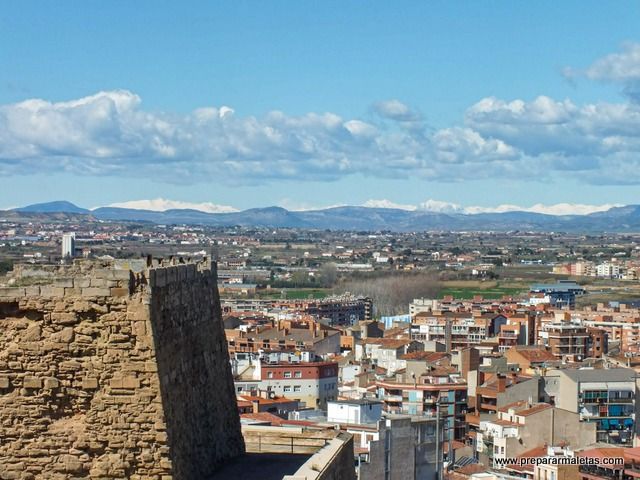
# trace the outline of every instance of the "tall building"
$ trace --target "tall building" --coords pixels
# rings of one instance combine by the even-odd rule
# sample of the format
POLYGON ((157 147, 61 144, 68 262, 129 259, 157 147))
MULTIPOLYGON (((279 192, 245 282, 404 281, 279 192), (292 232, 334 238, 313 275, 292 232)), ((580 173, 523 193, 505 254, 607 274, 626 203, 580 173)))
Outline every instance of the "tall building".
POLYGON ((63 234, 62 241, 62 258, 73 258, 75 253, 75 233, 71 233, 63 234))
POLYGON ((444 437, 455 439, 463 439, 467 427, 464 422, 467 411, 467 384, 460 376, 453 374, 447 368, 439 367, 418 376, 397 375, 395 379, 389 378, 375 382, 377 390, 377 397, 384 402, 384 410, 389 414, 419 415, 433 418, 438 416, 438 410, 444 422, 444 427, 447 433, 444 437))
POLYGON ((556 407, 580 414, 581 421, 596 423, 597 441, 602 443, 632 445, 636 432, 635 420, 638 376, 634 369, 620 368, 610 369, 563 369, 550 371, 545 378, 545 386, 547 393, 555 402, 556 407))

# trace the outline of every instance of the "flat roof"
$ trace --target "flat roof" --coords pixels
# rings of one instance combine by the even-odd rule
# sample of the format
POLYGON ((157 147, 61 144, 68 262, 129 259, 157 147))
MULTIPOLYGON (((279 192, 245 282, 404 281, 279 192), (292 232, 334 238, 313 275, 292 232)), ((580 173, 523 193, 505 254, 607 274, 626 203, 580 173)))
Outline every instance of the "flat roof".
POLYGON ((568 377, 575 381, 586 382, 626 382, 635 381, 638 376, 637 372, 635 370, 627 368, 612 368, 610 369, 559 369, 555 371, 563 373, 568 377))
POLYGON ((383 402, 378 400, 373 399, 369 400, 370 399, 355 399, 351 400, 335 400, 327 401, 327 404, 332 403, 343 404, 358 405, 379 404, 383 404, 383 402))
POLYGON ((284 476, 294 474, 312 455, 290 454, 270 454, 246 453, 226 463, 215 473, 206 480, 220 480, 237 479, 254 478, 262 480, 281 480, 284 476))

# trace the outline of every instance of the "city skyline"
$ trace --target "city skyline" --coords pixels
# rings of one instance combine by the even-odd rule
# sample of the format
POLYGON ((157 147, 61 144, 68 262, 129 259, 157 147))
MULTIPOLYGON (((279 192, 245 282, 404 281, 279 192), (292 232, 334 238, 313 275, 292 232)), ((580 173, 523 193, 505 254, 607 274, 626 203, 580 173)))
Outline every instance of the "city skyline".
POLYGON ((540 8, 528 5, 505 5, 499 11, 476 5, 402 3, 402 9, 379 4, 371 11, 330 3, 310 8, 280 2, 269 7, 245 3, 212 6, 195 2, 193 11, 164 8, 133 9, 120 2, 108 7, 89 2, 86 9, 10 3, 0 23, 8 36, 0 50, 4 68, 0 76, 0 170, 13 186, 0 192, 0 209, 62 199, 88 207, 143 201, 148 205, 199 205, 208 212, 278 205, 295 211, 339 205, 367 205, 443 211, 503 211, 507 208, 550 213, 587 213, 618 205, 637 203, 640 46, 635 31, 631 4, 568 3, 540 8))

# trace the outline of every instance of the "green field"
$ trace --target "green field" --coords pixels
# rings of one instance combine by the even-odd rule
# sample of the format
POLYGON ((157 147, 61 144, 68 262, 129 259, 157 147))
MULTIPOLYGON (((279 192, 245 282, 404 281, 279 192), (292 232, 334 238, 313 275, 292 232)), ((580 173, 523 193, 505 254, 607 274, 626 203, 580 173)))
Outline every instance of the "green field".
POLYGON ((260 293, 260 298, 279 299, 287 299, 292 300, 313 298, 314 299, 320 299, 325 297, 330 294, 330 291, 326 289, 290 289, 284 288, 282 289, 272 289, 268 292, 264 291, 260 293))

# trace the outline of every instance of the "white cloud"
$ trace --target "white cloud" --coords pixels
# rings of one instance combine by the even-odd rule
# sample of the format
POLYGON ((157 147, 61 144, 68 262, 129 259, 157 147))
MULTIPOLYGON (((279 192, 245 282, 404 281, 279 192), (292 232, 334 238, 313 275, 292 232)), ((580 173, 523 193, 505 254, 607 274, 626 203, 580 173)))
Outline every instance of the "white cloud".
POLYGON ((605 80, 622 82, 640 79, 640 43, 629 42, 622 46, 622 52, 609 54, 597 60, 589 67, 585 70, 584 74, 589 78, 599 80, 605 80))
MULTIPOLYGON (((456 182, 471 179, 531 179, 549 181, 567 176, 580 183, 640 185, 640 102, 576 104, 569 99, 554 99, 544 95, 530 100, 487 97, 468 107, 461 124, 434 130, 427 127, 416 110, 396 99, 374 103, 375 118, 369 122, 357 118, 345 119, 330 112, 292 116, 276 110, 261 117, 240 115, 228 106, 199 108, 185 115, 145 111, 140 96, 125 90, 103 92, 63 103, 36 99, 0 106, 0 175, 67 173, 82 175, 142 176, 151 180, 173 183, 223 182, 229 185, 263 184, 284 179, 299 181, 329 181, 355 175, 383 178, 412 178, 434 181, 456 182)), ((640 78, 640 44, 627 44, 622 51, 597 60, 580 75, 591 79, 618 82, 630 90, 640 78)))
POLYGON ((107 206, 112 207, 157 211, 164 211, 174 209, 191 209, 209 213, 229 213, 239 211, 235 208, 230 206, 216 204, 208 202, 196 203, 172 200, 160 198, 155 199, 139 200, 123 202, 113 203, 107 206))
POLYGON ((395 99, 375 103, 373 106, 373 111, 382 117, 403 122, 412 122, 420 120, 421 116, 407 105, 395 99))
POLYGON ((564 75, 571 80, 578 77, 585 77, 592 80, 622 84, 623 89, 623 93, 636 102, 640 101, 640 43, 628 42, 623 44, 620 52, 612 53, 598 59, 585 69, 583 70, 568 67, 564 69, 564 75))

